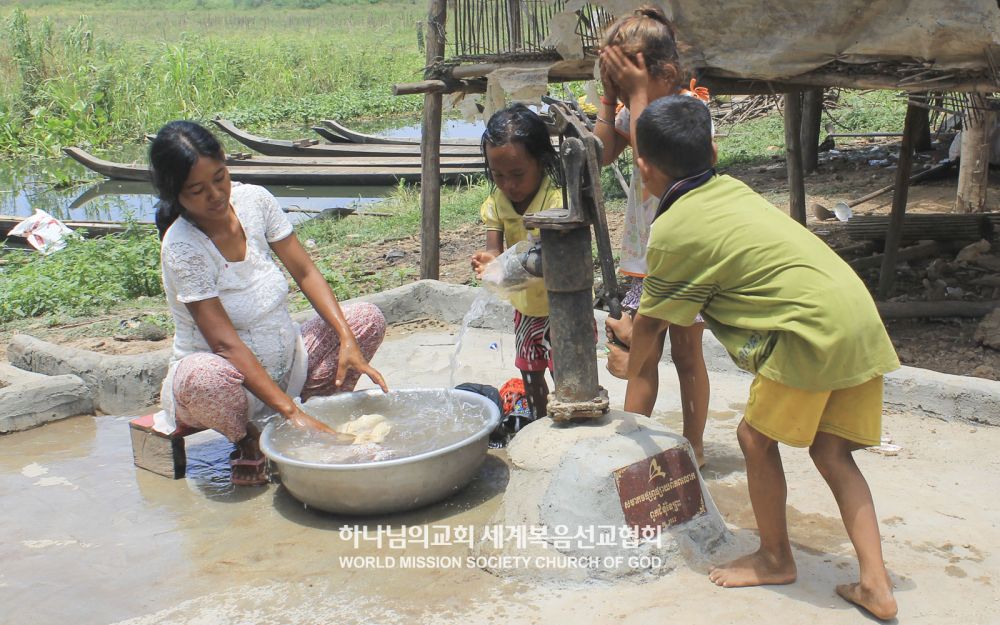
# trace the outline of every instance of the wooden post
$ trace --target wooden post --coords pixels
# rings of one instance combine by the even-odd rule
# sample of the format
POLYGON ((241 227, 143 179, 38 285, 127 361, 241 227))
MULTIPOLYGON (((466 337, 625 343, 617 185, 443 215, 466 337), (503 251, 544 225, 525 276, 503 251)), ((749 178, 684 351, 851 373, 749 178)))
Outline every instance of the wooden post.
POLYGON ((804 226, 806 222, 806 209, 803 170, 801 131, 802 127, 802 115, 801 94, 800 90, 785 93, 784 119, 786 162, 789 190, 789 214, 804 226))
POLYGON ((995 113, 986 109, 989 105, 981 94, 969 94, 969 109, 964 120, 961 138, 961 154, 959 164, 959 174, 958 189, 955 211, 961 213, 984 212, 986 203, 990 149, 990 139, 995 113))
POLYGON ((804 173, 814 173, 818 166, 818 151, 824 90, 820 88, 805 91, 802 100, 801 140, 802 148, 804 173))
POLYGON ((909 104, 906 112, 902 139, 895 178, 895 187, 888 231, 886 236, 884 254, 880 272, 877 293, 878 299, 885 299, 891 292, 894 284, 898 251, 901 239, 909 186, 909 179, 912 165, 913 149, 919 130, 920 107, 909 104))
MULTIPOLYGON (((442 118, 442 93, 427 93, 424 97, 424 106, 421 137, 421 192, 422 214, 421 239, 421 279, 439 279, 440 233, 440 153, 442 118)), ((426 62, 429 67, 443 59, 445 46, 446 0, 430 0, 427 23, 426 52, 426 62)))
POLYGON ((507 0, 508 16, 509 39, 510 51, 513 52, 519 51, 523 45, 523 40, 521 22, 520 4, 521 0, 507 0))
MULTIPOLYGON (((925 152, 933 149, 930 130, 929 109, 920 106, 919 116, 917 120, 917 125, 914 149, 917 152, 925 152)), ((928 101, 930 97, 927 93, 923 98, 924 103, 928 101)))

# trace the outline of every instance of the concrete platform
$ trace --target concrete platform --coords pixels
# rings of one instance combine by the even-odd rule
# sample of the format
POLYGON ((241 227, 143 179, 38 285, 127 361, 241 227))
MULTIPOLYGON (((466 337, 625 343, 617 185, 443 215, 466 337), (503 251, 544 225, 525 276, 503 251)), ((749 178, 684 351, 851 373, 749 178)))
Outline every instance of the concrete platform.
POLYGON ((0 434, 28 429, 49 422, 72 416, 93 413, 94 407, 90 392, 82 380, 74 375, 64 375, 48 376, 22 370, 5 363, 0 363, 0 434))
MULTIPOLYGON (((483 572, 481 565, 516 567, 519 562, 469 562, 469 542, 482 533, 499 506, 510 475, 505 451, 492 451, 475 482, 454 497, 427 509, 381 518, 338 517, 306 509, 278 486, 234 489, 229 485, 227 460, 230 444, 208 431, 189 438, 187 480, 168 480, 132 466, 127 419, 145 407, 136 407, 123 416, 76 417, 0 437, 0 487, 6 512, 0 518, 0 623, 62 624, 241 623, 409 623, 446 624, 511 623, 640 624, 664 622, 765 624, 811 622, 835 625, 874 622, 834 595, 833 585, 855 580, 858 570, 834 501, 804 450, 782 449, 789 485, 789 519, 800 579, 790 586, 728 590, 714 587, 699 570, 682 566, 652 582, 521 582, 483 572)), ((992 623, 1000 604, 1000 499, 1000 428, 970 423, 976 406, 958 415, 942 404, 937 418, 925 417, 924 381, 909 378, 899 404, 890 405, 882 429, 901 448, 895 456, 861 451, 855 454, 872 487, 883 534, 886 561, 897 588, 901 622, 925 625, 992 623)), ((489 327, 467 331, 454 377, 449 369, 459 328, 421 320, 425 312, 400 315, 373 363, 394 387, 444 386, 472 380, 497 385, 514 375, 511 333, 489 327)), ((713 393, 706 439, 705 483, 735 539, 751 545, 755 537, 743 463, 735 436, 751 379, 713 358, 713 393)), ((661 367, 662 390, 653 417, 676 431, 680 429, 680 405, 672 366, 661 367)), ((625 385, 600 368, 614 407, 621 407, 625 385)), ((959 384, 951 398, 970 392, 959 384)))

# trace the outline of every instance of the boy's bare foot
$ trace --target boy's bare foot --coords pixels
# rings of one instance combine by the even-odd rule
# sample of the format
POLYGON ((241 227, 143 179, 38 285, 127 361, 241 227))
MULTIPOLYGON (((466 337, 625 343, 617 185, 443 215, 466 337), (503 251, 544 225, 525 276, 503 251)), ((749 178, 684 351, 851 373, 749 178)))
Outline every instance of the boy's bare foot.
POLYGON ((836 591, 842 598, 863 608, 879 619, 886 620, 894 618, 897 613, 897 604, 890 589, 876 590, 866 588, 859 583, 837 585, 836 591))
POLYGON ((797 572, 795 564, 791 558, 777 560, 771 556, 758 551, 711 570, 709 577, 712 582, 719 586, 728 588, 764 585, 780 585, 793 583, 796 579, 797 572))
POLYGON ((697 463, 697 467, 700 469, 704 468, 706 462, 703 447, 697 447, 692 444, 692 451, 694 452, 694 456, 697 463))

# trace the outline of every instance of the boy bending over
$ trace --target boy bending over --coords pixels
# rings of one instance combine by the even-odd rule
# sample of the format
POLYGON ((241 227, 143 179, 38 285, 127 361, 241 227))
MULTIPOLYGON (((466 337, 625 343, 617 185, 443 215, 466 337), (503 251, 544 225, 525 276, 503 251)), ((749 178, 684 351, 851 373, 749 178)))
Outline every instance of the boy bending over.
POLYGON ((668 325, 691 325, 699 313, 739 366, 756 374, 737 437, 746 460, 749 495, 761 538, 758 551, 712 570, 710 580, 723 587, 793 583, 797 576, 786 523, 786 485, 778 443, 809 448, 811 458, 833 492, 860 563, 860 582, 837 586, 837 593, 881 619, 893 618, 898 611, 882 555, 880 534, 870 489, 851 455, 856 449, 880 444, 883 374, 900 366, 870 294, 850 267, 816 237, 741 182, 714 172, 716 154, 708 109, 693 97, 671 96, 653 102, 636 123, 637 165, 647 189, 660 200, 647 249, 648 272, 634 326, 625 410, 650 415, 657 395, 657 367, 668 325))

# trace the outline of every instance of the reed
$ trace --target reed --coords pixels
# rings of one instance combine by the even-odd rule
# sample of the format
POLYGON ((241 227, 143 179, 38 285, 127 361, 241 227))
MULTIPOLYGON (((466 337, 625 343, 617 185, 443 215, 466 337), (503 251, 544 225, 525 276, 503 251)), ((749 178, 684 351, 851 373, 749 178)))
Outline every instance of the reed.
MULTIPOLYGON (((21 3, 3 18, 0 40, 0 78, 7 86, 0 95, 0 152, 55 156, 64 144, 98 146, 137 141, 170 119, 185 118, 205 120, 219 114, 256 130, 279 124, 307 124, 326 117, 350 119, 408 112, 420 109, 420 97, 392 97, 392 83, 417 79, 423 61, 416 47, 413 27, 423 7, 409 2, 343 5, 327 2, 315 9, 277 9, 285 3, 266 3, 262 8, 211 8, 222 3, 205 3, 203 10, 183 11, 181 1, 151 11, 127 0, 119 0, 83 16, 70 14, 66 3, 21 3)), ((305 0, 286 4, 304 7, 305 0)))

